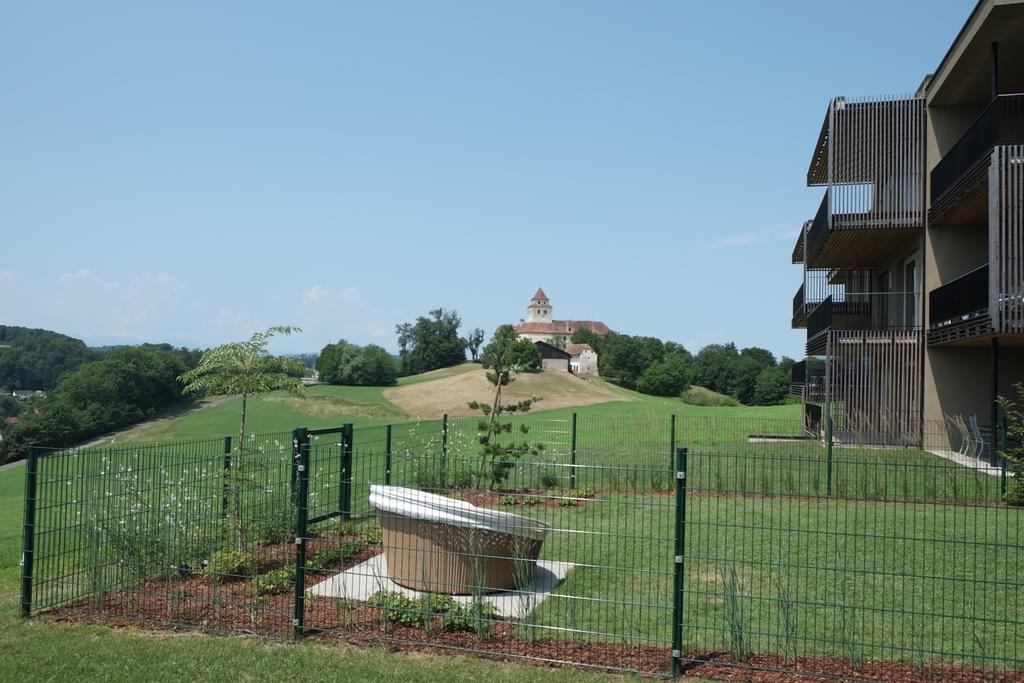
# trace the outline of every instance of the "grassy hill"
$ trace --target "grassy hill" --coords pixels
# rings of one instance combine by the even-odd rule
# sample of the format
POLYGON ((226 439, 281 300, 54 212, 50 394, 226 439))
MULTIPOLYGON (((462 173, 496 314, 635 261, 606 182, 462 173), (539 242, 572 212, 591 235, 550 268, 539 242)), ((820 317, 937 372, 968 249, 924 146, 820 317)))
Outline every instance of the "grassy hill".
MULTIPOLYGON (((491 390, 479 365, 468 363, 401 379, 396 387, 349 387, 322 385, 309 388, 305 397, 293 397, 276 393, 250 399, 247 429, 254 432, 273 432, 288 431, 298 426, 314 428, 333 426, 350 421, 367 427, 420 419, 437 419, 446 412, 450 415, 470 415, 466 401, 489 398, 491 390)), ((799 419, 799 405, 760 407, 728 407, 687 405, 678 399, 649 396, 621 388, 602 380, 585 380, 556 371, 522 376, 506 390, 509 400, 532 395, 544 397, 533 412, 556 419, 569 417, 575 412, 582 416, 604 417, 657 416, 710 416, 726 418, 776 418, 799 419)), ((157 421, 122 432, 115 437, 117 442, 147 442, 204 438, 237 434, 241 400, 229 398, 211 402, 208 406, 183 415, 157 421)))
MULTIPOLYGON (((486 378, 486 371, 477 365, 470 370, 437 378, 432 381, 413 383, 384 390, 383 397, 397 406, 408 415, 417 419, 436 419, 445 414, 452 416, 468 416, 479 414, 468 408, 468 402, 475 400, 487 401, 494 395, 494 388, 486 378)), ((631 397, 612 391, 606 382, 584 379, 565 372, 524 373, 502 390, 503 402, 510 403, 533 397, 543 397, 542 402, 537 404, 538 409, 548 410, 570 407, 579 407, 612 401, 629 401, 631 397)))

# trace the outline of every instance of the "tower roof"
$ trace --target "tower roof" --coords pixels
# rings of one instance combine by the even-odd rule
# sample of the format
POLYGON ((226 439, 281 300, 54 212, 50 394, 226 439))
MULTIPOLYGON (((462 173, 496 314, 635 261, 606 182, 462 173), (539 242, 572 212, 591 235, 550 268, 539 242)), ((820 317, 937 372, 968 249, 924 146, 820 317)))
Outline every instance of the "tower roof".
POLYGON ((542 300, 547 300, 548 298, 543 289, 539 287, 535 294, 533 295, 532 299, 535 300, 539 299, 542 300))

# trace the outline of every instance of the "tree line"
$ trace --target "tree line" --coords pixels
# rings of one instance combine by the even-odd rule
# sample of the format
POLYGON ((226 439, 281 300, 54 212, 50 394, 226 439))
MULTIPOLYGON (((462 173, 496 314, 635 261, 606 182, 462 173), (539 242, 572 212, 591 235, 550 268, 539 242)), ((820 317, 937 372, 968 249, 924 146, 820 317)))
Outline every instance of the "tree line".
POLYGON ((86 362, 62 377, 55 387, 42 396, 14 406, 17 422, 4 428, 0 439, 0 461, 21 457, 29 444, 36 443, 57 447, 70 446, 100 435, 150 418, 170 408, 190 401, 183 394, 178 377, 196 365, 201 354, 197 351, 173 348, 168 345, 142 345, 112 348, 95 354, 97 359, 86 362))
MULTIPOLYGON (((572 335, 572 343, 589 343, 597 353, 600 375, 624 387, 651 395, 670 397, 680 396, 694 384, 734 398, 746 405, 771 405, 785 402, 788 396, 792 359, 785 357, 777 360, 771 352, 757 347, 739 349, 732 343, 706 345, 695 355, 678 343, 647 336, 634 336, 613 332, 603 337, 587 329, 579 329, 572 335)), ((397 360, 376 344, 361 347, 343 340, 324 347, 315 364, 323 381, 333 384, 367 386, 391 386, 402 376, 414 375, 466 362, 467 350, 475 361, 484 338, 484 331, 477 327, 464 337, 458 334, 462 323, 457 311, 438 308, 415 320, 395 326, 400 351, 397 360)), ((535 368, 541 367, 538 355, 535 368)))
POLYGON ((625 335, 613 332, 603 337, 587 329, 579 329, 572 335, 572 343, 589 343, 597 353, 599 372, 604 377, 620 385, 646 394, 662 396, 678 396, 693 384, 735 398, 745 405, 775 405, 787 401, 793 359, 784 356, 778 361, 770 351, 757 347, 750 347, 739 350, 734 343, 706 345, 694 356, 680 344, 651 337, 625 335))

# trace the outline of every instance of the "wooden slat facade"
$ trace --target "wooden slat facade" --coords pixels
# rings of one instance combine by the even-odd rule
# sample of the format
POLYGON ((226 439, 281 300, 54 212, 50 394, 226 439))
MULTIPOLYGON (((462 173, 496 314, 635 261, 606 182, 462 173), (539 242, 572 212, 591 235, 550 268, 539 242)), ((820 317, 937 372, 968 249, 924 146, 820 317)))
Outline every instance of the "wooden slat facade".
POLYGON ((813 267, 865 268, 882 266, 898 251, 911 246, 920 236, 925 220, 925 102, 917 96, 860 100, 832 99, 822 131, 808 174, 808 185, 826 185, 827 239, 814 238, 812 249, 805 249, 804 259, 813 267))
POLYGON ((990 284, 989 288, 991 324, 994 331, 1001 334, 1024 334, 1024 145, 1006 145, 994 147, 989 168, 989 234, 990 284))
POLYGON ((874 330, 854 331, 834 330, 829 332, 827 344, 825 413, 833 420, 834 428, 840 432, 857 434, 859 438, 870 438, 879 442, 907 444, 918 439, 920 423, 923 339, 921 330, 874 330))

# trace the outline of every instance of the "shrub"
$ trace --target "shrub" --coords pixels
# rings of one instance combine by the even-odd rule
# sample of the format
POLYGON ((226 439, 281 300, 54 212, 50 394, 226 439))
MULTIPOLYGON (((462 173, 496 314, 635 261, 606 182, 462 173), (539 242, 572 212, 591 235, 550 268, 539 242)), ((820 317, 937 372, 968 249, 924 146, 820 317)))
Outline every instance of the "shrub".
POLYGON ((689 405, 712 407, 732 407, 740 405, 739 401, 730 396, 724 395, 699 386, 693 386, 682 393, 681 401, 689 405))
POLYGON ((252 553, 233 549, 223 549, 215 552, 211 555, 205 568, 204 572, 217 582, 221 582, 228 579, 251 575, 256 565, 256 560, 252 553))
POLYGON ((288 591, 294 589, 296 578, 296 567, 292 563, 261 575, 254 577, 253 583, 256 594, 260 596, 273 594, 288 591))
POLYGON ((332 564, 342 563, 350 559, 359 553, 366 545, 361 541, 357 541, 347 540, 338 545, 328 548, 317 553, 308 561, 307 566, 314 569, 320 569, 332 564))
POLYGON ((421 607, 419 601, 396 592, 386 591, 379 591, 368 598, 368 603, 379 610, 381 622, 384 626, 390 623, 398 623, 409 626, 415 626, 421 624, 421 607))
POLYGON ((490 622, 494 617, 495 609, 492 604, 478 599, 466 605, 454 603, 444 615, 443 624, 444 629, 450 631, 473 631, 482 636, 489 632, 490 622))

